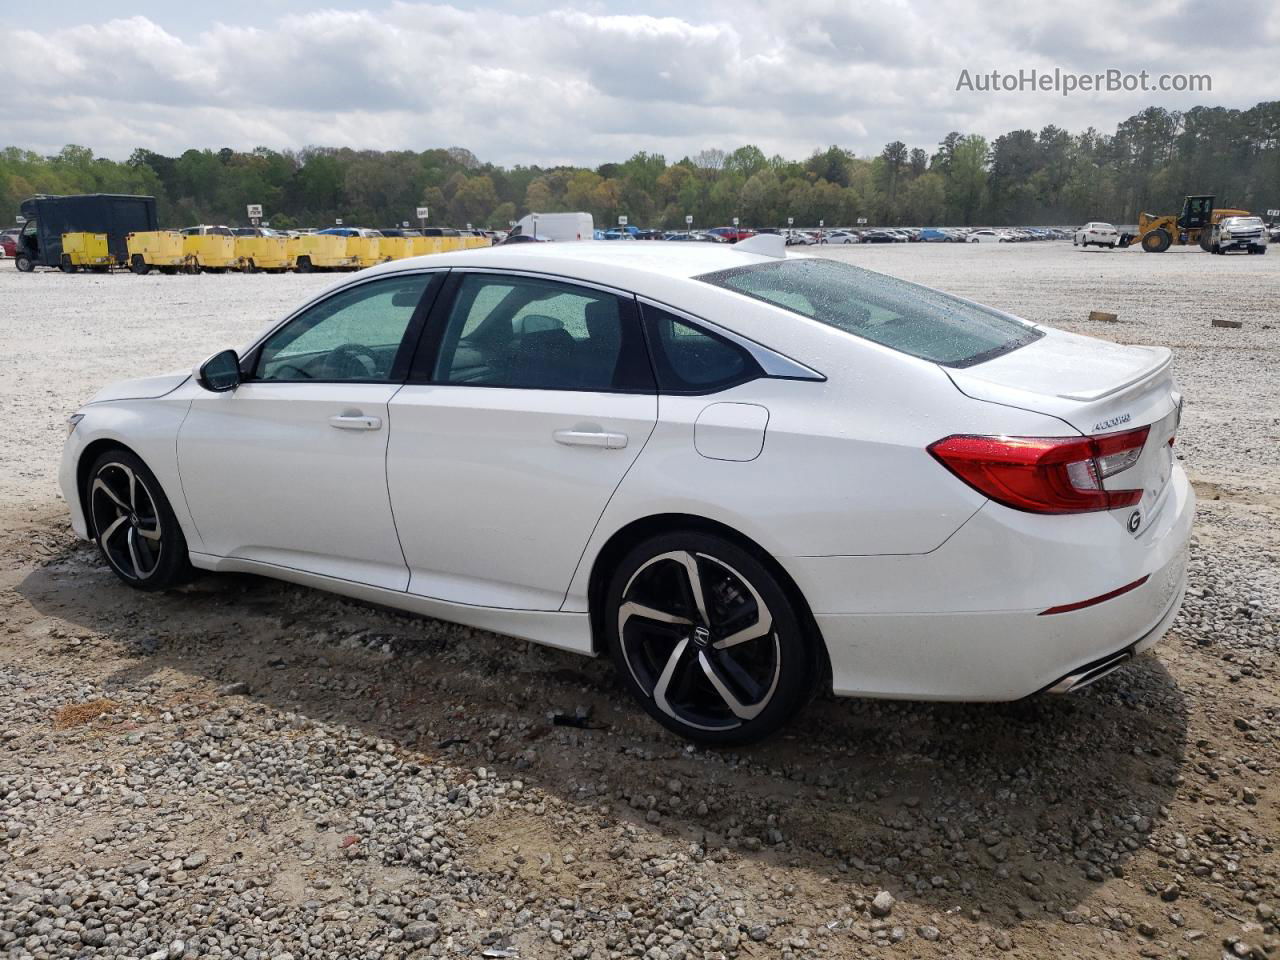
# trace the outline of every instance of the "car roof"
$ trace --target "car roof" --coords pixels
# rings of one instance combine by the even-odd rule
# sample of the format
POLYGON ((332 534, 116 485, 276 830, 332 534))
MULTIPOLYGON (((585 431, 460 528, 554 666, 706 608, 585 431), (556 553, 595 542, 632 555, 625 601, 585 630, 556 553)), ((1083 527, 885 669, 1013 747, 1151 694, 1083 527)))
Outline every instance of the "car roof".
POLYGON ((632 289, 645 278, 684 279, 715 271, 761 263, 778 262, 774 258, 735 249, 734 245, 642 243, 633 244, 588 240, 581 241, 511 244, 397 260, 362 273, 390 273, 424 267, 486 267, 554 274, 632 289))

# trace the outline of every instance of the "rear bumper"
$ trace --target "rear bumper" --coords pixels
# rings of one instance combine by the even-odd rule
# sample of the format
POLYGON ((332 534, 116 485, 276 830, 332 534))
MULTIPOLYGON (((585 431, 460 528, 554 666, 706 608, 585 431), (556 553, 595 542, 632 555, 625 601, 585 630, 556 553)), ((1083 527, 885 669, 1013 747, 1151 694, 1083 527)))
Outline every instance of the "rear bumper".
POLYGON ((1141 652, 1158 642, 1176 615, 1185 588, 1186 554, 1194 513, 1194 495, 1181 469, 1174 470, 1162 508, 1139 538, 1117 532, 1115 519, 1105 514, 1086 515, 1069 522, 999 508, 982 510, 940 548, 923 556, 791 558, 784 562, 807 598, 828 648, 836 694, 910 699, 992 701, 1013 700, 1056 686, 1063 680, 1123 651, 1141 652), (1145 576, 1142 586, 1098 604, 1047 616, 1046 609, 1102 595, 1145 576))
POLYGON ((1178 613, 1185 590, 1185 583, 1184 589, 1179 591, 1164 617, 1145 635, 1135 643, 1116 653, 1106 655, 1093 662, 1079 666, 1042 691, 1046 693, 1070 693, 1089 685, 1123 666, 1135 657, 1149 649, 1165 634, 1178 613))

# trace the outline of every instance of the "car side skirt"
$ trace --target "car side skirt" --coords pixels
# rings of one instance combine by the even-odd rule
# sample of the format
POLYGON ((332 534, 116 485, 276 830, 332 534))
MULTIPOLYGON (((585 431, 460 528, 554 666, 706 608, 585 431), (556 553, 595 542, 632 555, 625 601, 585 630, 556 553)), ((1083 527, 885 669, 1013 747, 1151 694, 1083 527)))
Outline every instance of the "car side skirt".
POLYGON ((586 613, 507 609, 460 604, 326 576, 275 564, 237 558, 227 558, 192 552, 190 557, 193 567, 214 572, 234 572, 256 574, 330 592, 366 602, 494 632, 581 654, 593 655, 590 621, 586 613))

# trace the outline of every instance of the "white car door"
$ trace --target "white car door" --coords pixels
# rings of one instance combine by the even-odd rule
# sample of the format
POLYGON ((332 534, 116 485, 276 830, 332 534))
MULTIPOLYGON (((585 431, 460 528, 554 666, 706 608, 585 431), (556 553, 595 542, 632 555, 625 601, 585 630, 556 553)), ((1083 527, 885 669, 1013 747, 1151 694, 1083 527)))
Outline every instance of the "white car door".
POLYGON ((207 553, 243 559, 404 591, 409 577, 400 548, 387 490, 385 464, 388 435, 388 402, 403 381, 430 301, 443 274, 415 273, 382 277, 348 286, 312 305, 268 336, 242 363, 248 372, 240 386, 227 393, 205 393, 195 399, 178 435, 178 455, 182 489, 207 553))
POLYGON ((606 504, 651 435, 656 420, 657 396, 633 298, 590 287, 536 276, 455 270, 441 295, 407 385, 391 401, 388 482, 413 593, 450 602, 515 609, 559 610, 582 552, 606 504))

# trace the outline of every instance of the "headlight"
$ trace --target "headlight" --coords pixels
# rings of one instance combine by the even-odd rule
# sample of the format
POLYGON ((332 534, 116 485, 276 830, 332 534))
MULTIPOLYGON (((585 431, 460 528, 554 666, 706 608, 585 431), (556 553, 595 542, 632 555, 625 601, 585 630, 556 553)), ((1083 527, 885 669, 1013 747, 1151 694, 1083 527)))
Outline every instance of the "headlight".
POLYGON ((77 413, 68 417, 67 423, 68 437, 75 431, 77 425, 83 418, 85 414, 77 413))

